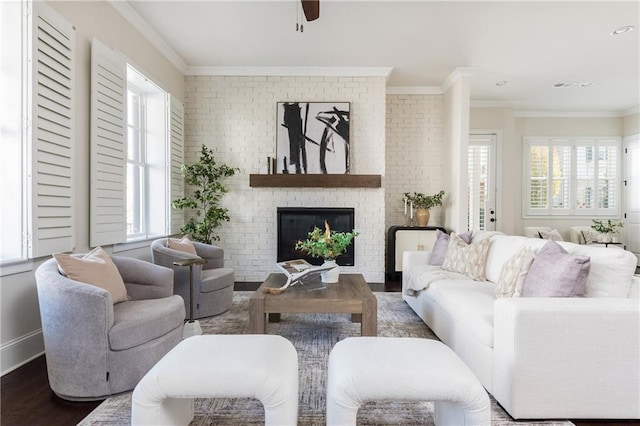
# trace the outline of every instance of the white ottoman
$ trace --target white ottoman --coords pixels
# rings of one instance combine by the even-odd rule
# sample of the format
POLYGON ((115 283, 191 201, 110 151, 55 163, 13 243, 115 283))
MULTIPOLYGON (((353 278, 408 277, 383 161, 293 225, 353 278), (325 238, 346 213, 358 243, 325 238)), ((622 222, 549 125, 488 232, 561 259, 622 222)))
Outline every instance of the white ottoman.
POLYGON ((435 401, 435 425, 491 425, 490 399, 483 387, 471 371, 450 348, 438 341, 420 338, 355 337, 339 341, 331 351, 328 364, 327 403, 327 425, 356 425, 357 410, 363 402, 374 400, 396 400, 435 401))
POLYGON ((265 425, 296 425, 298 414, 298 355, 292 344, 283 337, 275 335, 205 335, 191 337, 181 342, 163 357, 142 379, 135 388, 132 397, 132 425, 188 425, 194 417, 193 398, 255 398, 260 400, 265 408, 265 425))

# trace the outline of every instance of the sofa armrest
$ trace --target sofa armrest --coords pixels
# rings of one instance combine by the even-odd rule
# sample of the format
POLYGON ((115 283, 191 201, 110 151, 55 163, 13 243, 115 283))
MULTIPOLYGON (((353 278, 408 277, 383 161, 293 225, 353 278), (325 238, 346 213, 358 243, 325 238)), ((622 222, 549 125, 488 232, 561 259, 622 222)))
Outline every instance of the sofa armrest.
POLYGON ((174 283, 173 278, 174 271, 172 269, 133 258, 112 256, 112 259, 118 268, 127 289, 128 296, 133 300, 154 299, 168 297, 173 295, 173 287, 174 283))
POLYGON ((504 408, 515 418, 572 417, 567 410, 582 418, 637 418, 640 414, 640 369, 639 365, 640 347, 640 308, 637 300, 621 298, 505 298, 496 300, 494 307, 494 337, 492 393, 504 408))
POLYGON ((205 259, 207 259, 207 263, 203 267, 204 270, 210 269, 214 269, 224 267, 224 250, 221 248, 216 246, 198 242, 193 241, 193 244, 195 248, 198 255, 199 256, 205 259))
MULTIPOLYGON (((427 251, 404 251, 403 254, 402 270, 405 272, 411 268, 416 266, 428 264, 431 254, 431 250, 427 251)), ((402 279, 402 291, 404 295, 407 284, 407 274, 403 272, 402 279)))

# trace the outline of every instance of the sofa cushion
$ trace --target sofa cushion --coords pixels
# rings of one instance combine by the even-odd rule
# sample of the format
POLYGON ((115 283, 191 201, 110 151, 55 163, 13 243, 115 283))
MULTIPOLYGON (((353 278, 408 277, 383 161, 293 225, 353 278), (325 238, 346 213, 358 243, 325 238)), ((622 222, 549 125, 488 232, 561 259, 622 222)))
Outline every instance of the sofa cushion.
POLYGON ((128 300, 127 290, 118 269, 109 255, 99 246, 81 258, 68 254, 56 253, 52 255, 57 262, 59 271, 65 276, 73 280, 93 285, 106 290, 110 293, 114 304, 128 300))
POLYGON ((456 234, 452 232, 450 239, 448 248, 442 268, 448 271, 461 273, 477 281, 484 281, 486 278, 485 272, 486 258, 491 239, 484 239, 476 243, 468 244, 464 241, 456 234))
POLYGON ((521 296, 524 283, 530 267, 535 257, 533 250, 527 247, 523 247, 505 263, 499 279, 496 286, 496 297, 517 297, 521 296))
POLYGON ((115 351, 124 350, 138 346, 165 335, 176 328, 176 324, 181 324, 184 319, 184 302, 180 296, 172 296, 167 298, 127 301, 114 306, 114 323, 109 332, 109 340, 110 348, 115 351))
POLYGON ((479 282, 468 279, 447 279, 433 282, 423 296, 430 298, 451 316, 456 327, 462 327, 475 337, 483 344, 489 347, 493 347, 493 307, 495 299, 495 285, 488 282, 479 282))
POLYGON ((550 240, 537 254, 530 268, 524 283, 523 296, 530 297, 540 296, 545 297, 552 297, 557 296, 562 297, 583 296, 586 292, 586 284, 591 264, 589 256, 571 255, 555 241, 550 240))
POLYGON ((536 252, 546 244, 547 240, 536 238, 528 238, 523 236, 503 235, 496 235, 491 237, 491 242, 487 256, 486 271, 487 280, 497 284, 505 264, 512 256, 524 247, 527 247, 536 252))
POLYGON ((632 277, 636 269, 637 259, 633 253, 616 246, 605 247, 601 245, 581 245, 569 243, 558 243, 571 254, 587 256, 591 257, 591 267, 587 281, 587 286, 586 297, 628 297, 631 286, 632 277))
POLYGON ((598 231, 592 230, 584 229, 580 231, 585 244, 589 244, 596 243, 600 237, 600 233, 598 231))
POLYGON ((230 268, 214 268, 216 269, 203 270, 201 277, 201 292, 206 293, 223 289, 234 285, 234 271, 230 268))

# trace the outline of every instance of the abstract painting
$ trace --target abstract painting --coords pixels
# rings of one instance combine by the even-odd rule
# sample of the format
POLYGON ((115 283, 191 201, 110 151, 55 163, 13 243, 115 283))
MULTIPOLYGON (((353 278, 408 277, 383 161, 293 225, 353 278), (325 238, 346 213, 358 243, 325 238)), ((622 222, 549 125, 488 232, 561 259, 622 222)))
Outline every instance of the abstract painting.
POLYGON ((277 164, 275 173, 282 174, 350 174, 349 154, 350 102, 277 102, 277 123, 276 150, 277 164))

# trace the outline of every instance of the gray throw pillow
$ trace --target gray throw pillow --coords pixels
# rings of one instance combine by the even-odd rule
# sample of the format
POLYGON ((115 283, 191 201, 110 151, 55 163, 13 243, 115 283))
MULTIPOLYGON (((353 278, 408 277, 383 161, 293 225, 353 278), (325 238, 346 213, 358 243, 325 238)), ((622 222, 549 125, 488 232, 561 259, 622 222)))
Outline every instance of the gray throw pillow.
MULTIPOLYGON (((447 233, 443 232, 438 229, 437 232, 436 240, 432 249, 430 259, 428 264, 435 266, 441 266, 444 262, 449 243, 449 239, 450 237, 447 233)), ((471 230, 466 232, 458 235, 465 243, 470 244, 472 234, 471 230)))
POLYGON ((541 248, 531 266, 524 283, 522 297, 568 297, 583 296, 586 292, 586 285, 590 267, 590 257, 579 255, 571 255, 555 241, 549 241, 541 248))

